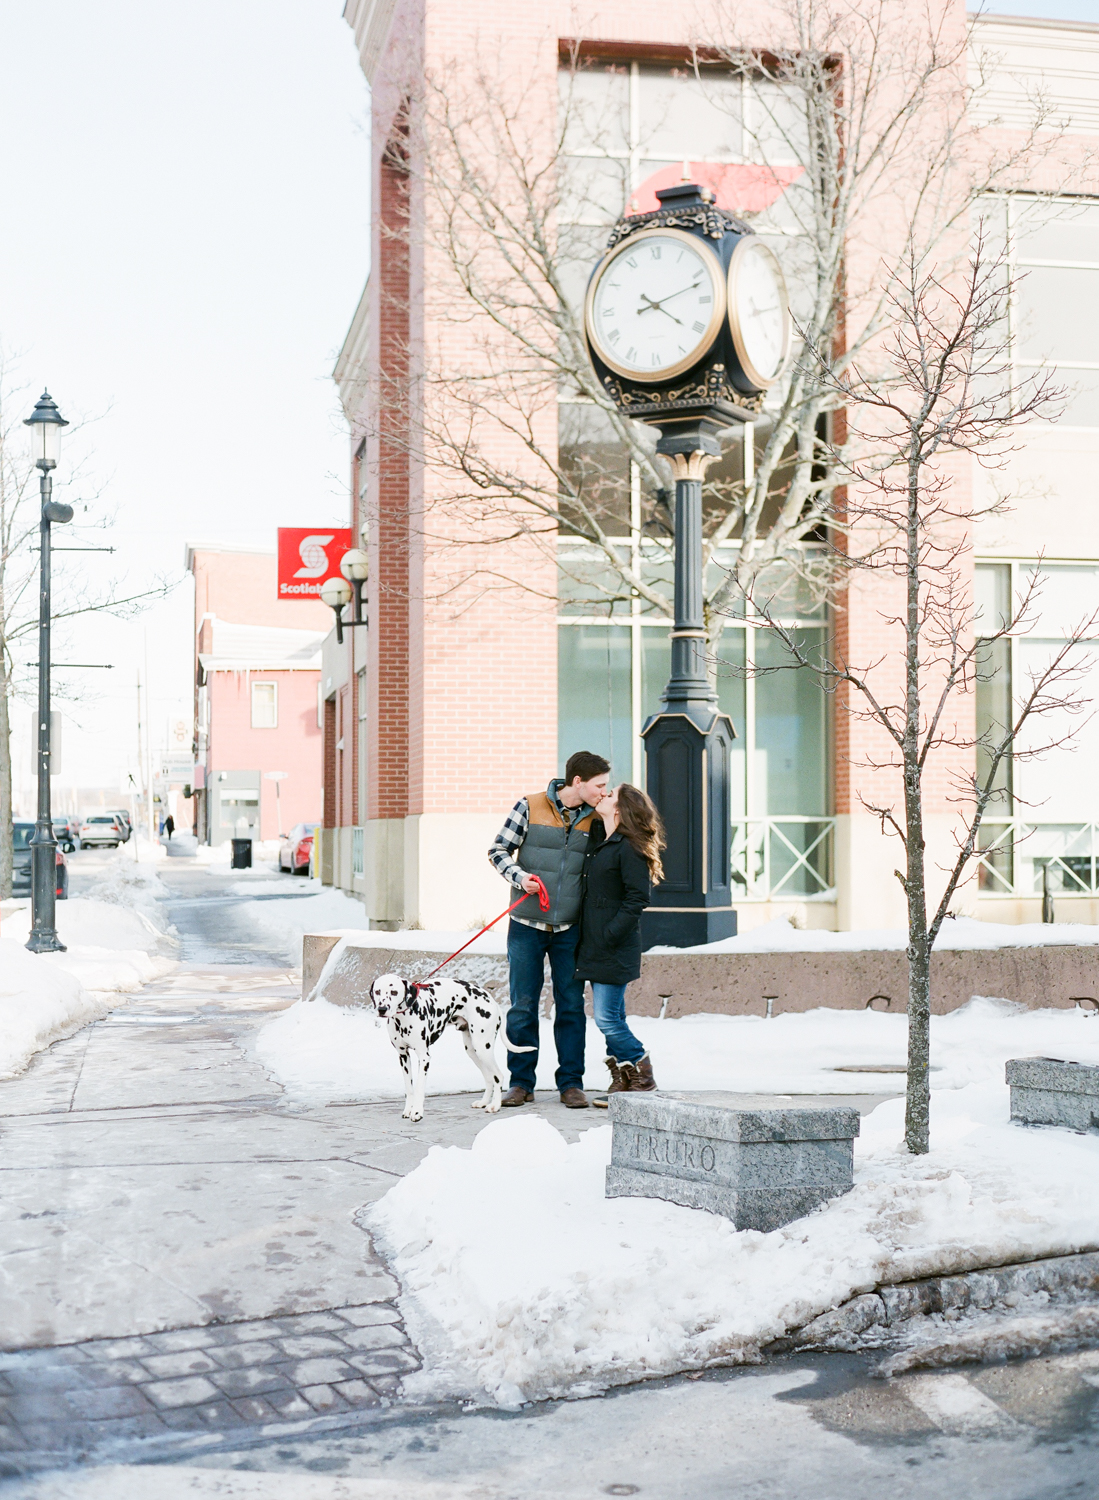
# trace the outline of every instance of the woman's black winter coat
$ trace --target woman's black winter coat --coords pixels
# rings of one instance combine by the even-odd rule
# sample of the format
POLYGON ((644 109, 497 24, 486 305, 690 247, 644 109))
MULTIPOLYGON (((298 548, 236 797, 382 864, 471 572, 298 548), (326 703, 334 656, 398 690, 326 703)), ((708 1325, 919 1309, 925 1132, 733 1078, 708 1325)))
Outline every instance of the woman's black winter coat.
POLYGON ((651 879, 647 863, 619 830, 600 840, 603 825, 597 820, 585 859, 581 932, 576 961, 576 978, 614 985, 625 984, 640 977, 641 953, 640 916, 651 900, 651 879))

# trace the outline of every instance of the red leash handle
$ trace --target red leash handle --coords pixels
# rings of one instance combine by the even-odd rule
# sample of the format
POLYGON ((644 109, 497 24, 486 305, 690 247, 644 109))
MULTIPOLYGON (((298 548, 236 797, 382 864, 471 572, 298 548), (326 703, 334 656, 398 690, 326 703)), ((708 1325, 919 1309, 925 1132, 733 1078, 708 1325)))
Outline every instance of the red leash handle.
MULTIPOLYGON (((505 917, 532 894, 524 891, 516 901, 497 917, 490 922, 447 958, 442 961, 427 977, 428 981, 443 967, 450 962, 493 926, 505 917)), ((537 882, 537 892, 540 910, 544 913, 550 910, 550 899, 548 891, 541 879, 536 875, 531 877, 537 882)))

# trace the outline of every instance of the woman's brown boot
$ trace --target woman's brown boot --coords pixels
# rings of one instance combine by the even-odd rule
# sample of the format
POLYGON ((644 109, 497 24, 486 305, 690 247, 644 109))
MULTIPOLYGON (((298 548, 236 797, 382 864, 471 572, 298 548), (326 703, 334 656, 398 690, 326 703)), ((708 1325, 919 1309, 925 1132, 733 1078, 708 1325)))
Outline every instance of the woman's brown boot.
POLYGON ((657 1085, 653 1075, 653 1070, 650 1057, 647 1053, 634 1064, 621 1064, 622 1077, 626 1082, 626 1089, 631 1092, 644 1092, 656 1090, 657 1085))
POLYGON ((609 1107, 609 1094, 628 1091, 629 1086, 622 1076, 621 1066, 617 1059, 609 1056, 604 1060, 611 1074, 612 1082, 607 1094, 592 1095, 592 1103, 595 1107, 605 1109, 609 1107))

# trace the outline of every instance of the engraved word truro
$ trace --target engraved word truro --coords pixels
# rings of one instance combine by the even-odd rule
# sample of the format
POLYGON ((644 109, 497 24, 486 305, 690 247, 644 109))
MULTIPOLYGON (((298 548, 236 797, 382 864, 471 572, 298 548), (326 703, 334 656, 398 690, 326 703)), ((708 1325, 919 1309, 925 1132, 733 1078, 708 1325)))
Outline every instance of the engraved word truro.
POLYGON ((634 1136, 631 1155, 640 1160, 656 1162, 710 1172, 714 1171, 716 1160, 712 1145, 687 1137, 663 1133, 644 1133, 638 1130, 634 1136))

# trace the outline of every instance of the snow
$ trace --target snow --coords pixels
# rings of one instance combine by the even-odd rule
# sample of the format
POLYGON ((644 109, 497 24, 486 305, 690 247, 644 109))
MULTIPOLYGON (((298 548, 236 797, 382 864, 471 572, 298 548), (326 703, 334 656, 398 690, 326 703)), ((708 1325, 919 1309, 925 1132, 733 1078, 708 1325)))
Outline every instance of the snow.
MULTIPOLYGON (((302 896, 288 894, 285 899, 271 899, 240 902, 233 911, 250 924, 258 937, 274 951, 283 954, 289 963, 300 967, 302 956, 302 937, 305 932, 314 933, 345 926, 351 921, 362 922, 363 904, 337 889, 324 886, 319 894, 302 896)), ((239 882, 241 888, 248 883, 239 882)), ((279 890, 287 889, 280 884, 279 890)))
POLYGON ((418 1394, 485 1394, 504 1407, 542 1398, 591 1394, 625 1382, 715 1364, 753 1362, 769 1341, 876 1284, 1094 1247, 1099 1243, 1099 1137, 1011 1125, 1004 1083, 990 1080, 932 1094, 932 1152, 913 1158, 903 1150, 903 1100, 887 1101, 861 1122, 854 1190, 802 1219, 769 1234, 736 1230, 722 1217, 648 1199, 604 1199, 604 1170, 610 1154, 611 1127, 590 1129, 572 1146, 547 1121, 524 1115, 489 1123, 469 1149, 435 1146, 417 1168, 358 1216, 387 1256, 404 1289, 401 1305, 414 1339, 427 1356, 425 1371, 405 1381, 418 1394))
MULTIPOLYGON (((840 1095, 901 1091, 903 1076, 832 1070, 855 1067, 903 1067, 906 1058, 907 1020, 899 1014, 821 1009, 769 1018, 699 1014, 673 1020, 630 1016, 630 1025, 652 1056, 659 1086, 666 1089, 840 1095)), ((292 1093, 317 1101, 403 1098, 403 1080, 387 1033, 369 1010, 340 1007, 319 999, 299 1002, 275 1018, 259 1035, 258 1056, 292 1093)), ((936 1088, 956 1089, 975 1082, 1003 1080, 1003 1065, 1010 1056, 1049 1055, 1099 1062, 1099 1017, 1079 1009, 1031 1011, 1010 1002, 977 998, 950 1014, 931 1018, 931 1058, 936 1088)), ((449 1028, 432 1053, 427 1095, 479 1091, 482 1085, 455 1031, 449 1028)), ((595 1088, 607 1086, 602 1035, 588 1022, 585 1086, 595 1088)), ((537 1086, 552 1091, 555 1060, 551 1021, 542 1020, 537 1086)), ((502 1040, 496 1052, 503 1062, 502 1040)))
MULTIPOLYGON (((877 950, 903 950, 907 944, 907 933, 901 928, 865 929, 842 932, 794 928, 786 917, 780 916, 751 930, 743 935, 689 948, 654 947, 648 950, 651 954, 692 953, 831 952, 877 950)), ((1099 926, 1065 923, 1039 924, 1006 924, 959 917, 947 919, 942 926, 935 948, 953 950, 975 950, 1053 945, 1099 944, 1099 926)))
POLYGON ((294 897, 321 893, 325 888, 320 880, 283 873, 280 878, 270 879, 242 879, 233 883, 230 889, 234 894, 254 895, 265 894, 278 894, 294 897))
POLYGON ((124 845, 106 860, 88 894, 56 903, 56 929, 67 952, 32 955, 25 947, 32 923, 29 903, 12 913, 0 927, 0 1078, 21 1072, 36 1052, 108 1013, 115 994, 131 992, 175 967, 173 936, 156 898, 168 892, 152 867, 153 859, 138 863, 124 845))

